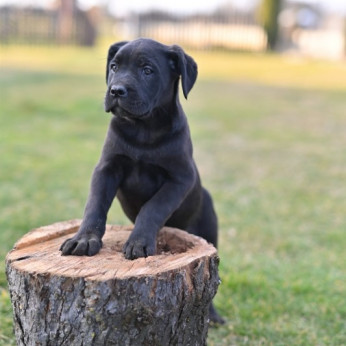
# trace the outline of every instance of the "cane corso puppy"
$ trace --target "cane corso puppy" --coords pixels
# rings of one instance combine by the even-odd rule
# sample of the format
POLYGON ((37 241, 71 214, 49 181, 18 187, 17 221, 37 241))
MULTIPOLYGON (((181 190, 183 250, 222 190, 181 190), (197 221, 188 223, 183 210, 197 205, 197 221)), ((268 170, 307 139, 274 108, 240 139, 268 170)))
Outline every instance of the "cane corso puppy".
MULTIPOLYGON (((63 243, 60 249, 63 255, 94 256, 101 248, 108 211, 116 195, 125 213, 134 224, 134 229, 123 248, 124 257, 130 260, 155 254, 157 233, 165 225, 182 229, 204 238, 217 247, 217 220, 210 195, 201 185, 200 177, 193 158, 190 134, 186 117, 179 100, 178 85, 181 78, 183 94, 187 97, 197 78, 197 66, 194 60, 178 46, 167 46, 148 39, 139 39, 129 42, 121 42, 114 44, 109 48, 106 71, 107 91, 105 97, 105 111, 113 113, 100 160, 93 173, 90 192, 86 206, 83 221, 77 234, 63 243)), ((210 318, 216 322, 223 322, 211 305, 210 318)))

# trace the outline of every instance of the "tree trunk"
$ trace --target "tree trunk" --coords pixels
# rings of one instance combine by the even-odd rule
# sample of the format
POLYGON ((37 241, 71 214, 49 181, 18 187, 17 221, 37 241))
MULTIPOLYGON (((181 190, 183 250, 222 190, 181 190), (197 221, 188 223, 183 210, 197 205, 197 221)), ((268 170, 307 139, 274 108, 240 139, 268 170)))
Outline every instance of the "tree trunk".
POLYGON ((208 309, 212 299, 216 293, 219 282, 218 271, 218 260, 216 249, 201 238, 173 228, 163 228, 158 235, 157 248, 157 255, 131 261, 124 258, 122 248, 132 229, 128 227, 107 226, 100 253, 93 257, 61 256, 59 250, 60 244, 78 230, 80 219, 59 223, 33 230, 17 242, 13 250, 6 257, 6 268, 14 314, 15 333, 18 345, 145 345, 205 345, 208 331, 208 309))

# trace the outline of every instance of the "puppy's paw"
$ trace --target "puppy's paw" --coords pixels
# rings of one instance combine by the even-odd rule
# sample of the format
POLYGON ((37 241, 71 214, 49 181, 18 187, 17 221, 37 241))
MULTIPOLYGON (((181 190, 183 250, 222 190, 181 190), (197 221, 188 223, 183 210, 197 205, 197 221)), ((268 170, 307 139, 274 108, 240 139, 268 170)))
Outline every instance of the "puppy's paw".
POLYGON ((211 303, 209 307, 209 325, 213 327, 216 327, 225 324, 226 321, 220 316, 213 305, 213 303, 211 303))
POLYGON ((60 250, 63 256, 71 255, 80 256, 93 256, 99 252, 102 246, 102 240, 95 235, 91 234, 78 235, 78 233, 72 238, 68 239, 61 245, 60 250))
POLYGON ((150 241, 147 240, 142 238, 138 238, 136 239, 129 239, 125 244, 123 248, 123 252, 125 256, 126 259, 133 260, 142 257, 146 257, 154 255, 156 251, 155 241, 148 242, 150 241))

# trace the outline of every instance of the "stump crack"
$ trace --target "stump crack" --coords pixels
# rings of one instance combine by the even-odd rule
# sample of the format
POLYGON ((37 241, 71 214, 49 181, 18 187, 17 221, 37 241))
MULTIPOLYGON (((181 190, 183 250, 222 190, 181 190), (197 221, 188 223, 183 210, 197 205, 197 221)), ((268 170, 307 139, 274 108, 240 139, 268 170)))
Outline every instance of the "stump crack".
POLYGON ((26 255, 28 256, 23 256, 15 259, 11 261, 13 262, 17 262, 22 261, 35 257, 34 255, 26 255))
POLYGON ((18 326, 20 330, 20 340, 21 340, 23 344, 25 344, 24 341, 24 336, 25 334, 24 329, 22 324, 21 319, 18 315, 19 314, 15 313, 15 319, 18 326))
POLYGON ((63 346, 70 336, 72 332, 72 329, 71 329, 65 334, 64 334, 63 338, 60 344, 59 345, 59 346, 63 346))

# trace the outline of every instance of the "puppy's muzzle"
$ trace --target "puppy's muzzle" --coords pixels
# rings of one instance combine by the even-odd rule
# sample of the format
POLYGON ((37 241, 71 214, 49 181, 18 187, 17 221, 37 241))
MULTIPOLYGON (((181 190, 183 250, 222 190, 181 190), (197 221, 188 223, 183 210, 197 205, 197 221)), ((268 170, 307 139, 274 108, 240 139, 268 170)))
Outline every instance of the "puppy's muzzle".
POLYGON ((120 99, 121 100, 126 100, 128 95, 128 91, 126 87, 122 85, 118 84, 114 84, 110 86, 109 86, 105 99, 105 110, 106 112, 110 112, 114 107, 119 106, 120 99))
POLYGON ((121 117, 128 117, 133 118, 140 117, 147 114, 149 110, 148 104, 140 100, 134 89, 129 88, 122 84, 111 84, 108 89, 105 98, 105 112, 111 112, 121 117), (131 95, 131 97, 128 96, 131 95))

